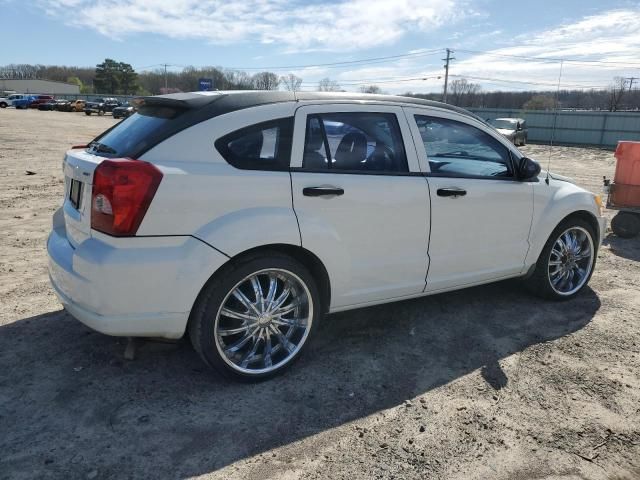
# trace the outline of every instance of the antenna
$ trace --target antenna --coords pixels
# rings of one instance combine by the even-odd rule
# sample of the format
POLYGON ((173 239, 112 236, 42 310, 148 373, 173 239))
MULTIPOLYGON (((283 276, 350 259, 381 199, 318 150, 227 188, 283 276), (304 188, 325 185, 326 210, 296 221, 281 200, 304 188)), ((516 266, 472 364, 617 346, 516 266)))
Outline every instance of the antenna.
POLYGON ((558 114, 559 94, 562 76, 563 66, 563 60, 561 60, 556 94, 555 101, 555 111, 553 124, 550 142, 549 149, 548 161, 547 170, 547 175, 545 181, 548 186, 549 184, 550 173, 549 175, 551 161, 552 151, 553 146, 555 137, 555 133, 557 121, 558 114))

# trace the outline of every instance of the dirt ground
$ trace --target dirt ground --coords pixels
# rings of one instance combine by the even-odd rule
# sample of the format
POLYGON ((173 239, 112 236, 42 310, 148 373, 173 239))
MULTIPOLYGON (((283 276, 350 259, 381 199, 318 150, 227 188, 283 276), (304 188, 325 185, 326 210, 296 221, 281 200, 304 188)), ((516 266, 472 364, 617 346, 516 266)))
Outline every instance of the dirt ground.
MULTIPOLYGON (((623 240, 609 234, 598 256, 598 264, 589 288, 572 302, 550 303, 531 297, 514 281, 339 314, 326 318, 310 351, 286 375, 254 386, 227 382, 204 366, 187 343, 145 343, 134 362, 123 360, 124 341, 90 331, 63 311, 48 284, 45 245, 51 215, 62 199, 61 155, 70 145, 83 143, 115 122, 112 118, 69 113, 1 110, 0 121, 0 479, 96 478, 337 479, 401 478, 406 479, 640 479, 640 239, 623 240)), ((559 147, 553 149, 552 170, 574 177, 581 185, 599 191, 602 176, 614 174, 612 151, 559 147)), ((529 145, 522 150, 546 166, 549 148, 529 145)))

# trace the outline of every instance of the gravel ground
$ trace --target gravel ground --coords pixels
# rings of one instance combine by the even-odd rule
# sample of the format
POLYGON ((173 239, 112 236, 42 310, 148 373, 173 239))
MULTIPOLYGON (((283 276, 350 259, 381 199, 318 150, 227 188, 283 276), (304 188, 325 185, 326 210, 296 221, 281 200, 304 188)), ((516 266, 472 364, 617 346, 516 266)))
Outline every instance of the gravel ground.
MULTIPOLYGON (((62 199, 61 157, 65 149, 88 139, 113 124, 111 117, 87 117, 81 114, 2 109, 0 119, 0 479, 99 478, 368 479, 372 478, 521 479, 640 479, 640 239, 624 240, 608 235, 589 289, 569 303, 550 303, 528 296, 515 281, 327 316, 310 351, 287 375, 255 385, 229 383, 204 367, 187 343, 146 342, 133 362, 123 360, 124 340, 93 333, 63 311, 47 283, 45 242, 51 215, 62 199)), ((552 169, 598 191, 603 175, 612 176, 615 164, 611 151, 556 146, 552 151, 552 169)), ((522 149, 546 166, 549 148, 531 145, 522 149)))

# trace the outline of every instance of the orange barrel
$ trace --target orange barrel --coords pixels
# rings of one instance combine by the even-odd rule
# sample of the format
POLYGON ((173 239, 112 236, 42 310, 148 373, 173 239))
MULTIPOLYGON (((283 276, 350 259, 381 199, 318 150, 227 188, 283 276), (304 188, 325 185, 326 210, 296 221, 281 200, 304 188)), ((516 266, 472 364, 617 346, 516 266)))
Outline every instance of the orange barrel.
POLYGON ((617 160, 613 186, 611 191, 610 200, 611 204, 621 207, 640 207, 640 142, 626 141, 619 141, 615 152, 615 156, 617 160))
POLYGON ((619 141, 615 153, 617 161, 614 179, 614 183, 629 185, 640 185, 640 142, 628 141, 619 141))

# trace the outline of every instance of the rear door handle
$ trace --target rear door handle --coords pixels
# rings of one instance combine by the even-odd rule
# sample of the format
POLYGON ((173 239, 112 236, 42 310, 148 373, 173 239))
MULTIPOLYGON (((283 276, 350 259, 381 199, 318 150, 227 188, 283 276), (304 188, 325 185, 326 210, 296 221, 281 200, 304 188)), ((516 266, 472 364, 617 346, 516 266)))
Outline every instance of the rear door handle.
POLYGON ((336 195, 343 195, 344 191, 342 188, 330 186, 325 187, 305 187, 303 190, 303 195, 311 197, 325 196, 336 195))
POLYGON ((443 197, 455 197, 464 196, 467 194, 466 190, 460 188, 454 187, 450 187, 448 188, 441 188, 437 190, 437 195, 443 197))

